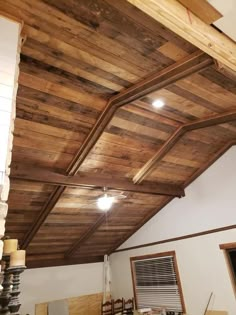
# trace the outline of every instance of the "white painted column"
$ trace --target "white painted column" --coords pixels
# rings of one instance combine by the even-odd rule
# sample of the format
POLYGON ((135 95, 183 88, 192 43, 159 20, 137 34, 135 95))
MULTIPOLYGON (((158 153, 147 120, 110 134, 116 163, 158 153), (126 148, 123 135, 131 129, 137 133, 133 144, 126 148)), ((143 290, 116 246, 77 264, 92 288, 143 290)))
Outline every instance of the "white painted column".
MULTIPOLYGON (((5 220, 8 209, 7 203, 10 185, 9 180, 10 168, 12 149, 14 124, 16 109, 15 110, 16 95, 18 84, 18 80, 20 53, 20 38, 21 24, 1 16, 0 17, 0 238, 3 237, 5 230, 5 220)), ((2 255, 2 241, 0 241, 0 259, 2 255)))

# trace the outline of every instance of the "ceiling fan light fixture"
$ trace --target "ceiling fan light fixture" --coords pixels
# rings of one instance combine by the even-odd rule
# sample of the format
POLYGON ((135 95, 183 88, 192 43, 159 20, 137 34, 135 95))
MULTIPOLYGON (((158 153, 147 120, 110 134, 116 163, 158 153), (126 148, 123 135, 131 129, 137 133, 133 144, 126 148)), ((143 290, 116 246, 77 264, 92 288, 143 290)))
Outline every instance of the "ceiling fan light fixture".
POLYGON ((98 208, 103 211, 108 211, 111 207, 114 201, 114 197, 108 197, 106 193, 105 195, 99 198, 98 197, 97 204, 98 208))

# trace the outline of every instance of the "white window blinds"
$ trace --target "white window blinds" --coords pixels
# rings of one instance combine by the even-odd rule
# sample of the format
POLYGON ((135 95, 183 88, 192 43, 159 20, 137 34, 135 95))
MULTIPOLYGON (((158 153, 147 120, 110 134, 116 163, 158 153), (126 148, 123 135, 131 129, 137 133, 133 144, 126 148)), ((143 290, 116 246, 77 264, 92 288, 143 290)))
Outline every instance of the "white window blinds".
POLYGON ((147 307, 154 308, 161 307, 165 308, 167 312, 175 312, 182 313, 182 307, 179 289, 176 275, 174 265, 174 256, 165 256, 161 257, 133 261, 134 274, 135 280, 135 285, 138 308, 143 308, 147 307))

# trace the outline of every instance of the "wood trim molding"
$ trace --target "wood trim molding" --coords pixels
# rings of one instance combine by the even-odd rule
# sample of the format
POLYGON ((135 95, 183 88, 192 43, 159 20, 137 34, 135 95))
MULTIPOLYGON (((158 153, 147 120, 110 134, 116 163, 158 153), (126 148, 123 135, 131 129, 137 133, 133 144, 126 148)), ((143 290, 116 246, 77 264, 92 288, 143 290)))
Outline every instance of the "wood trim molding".
POLYGON ((84 173, 82 172, 78 173, 74 176, 68 176, 58 173, 42 168, 37 168, 26 166, 21 165, 23 164, 15 164, 12 168, 11 175, 11 179, 18 179, 45 184, 57 185, 69 187, 76 187, 96 189, 107 187, 107 189, 115 189, 115 190, 132 192, 146 194, 171 196, 182 197, 185 195, 182 187, 174 185, 162 183, 148 182, 144 182, 139 185, 135 185, 132 180, 115 177, 100 175, 92 173, 84 173))
POLYGON ((183 310, 184 315, 186 312, 186 308, 184 298, 182 286, 180 276, 177 260, 176 253, 174 250, 174 267, 179 288, 180 298, 183 310))
POLYGON ((155 168, 158 162, 169 152, 185 133, 191 131, 216 125, 229 122, 236 120, 236 111, 230 111, 223 114, 219 114, 195 121, 191 123, 185 124, 178 128, 175 132, 153 156, 137 173, 133 178, 133 182, 136 184, 141 183, 155 168))
POLYGON ((231 226, 227 226, 219 228, 208 230, 196 233, 190 234, 185 235, 173 238, 163 240, 150 243, 143 244, 125 248, 123 249, 118 249, 113 251, 112 253, 118 253, 120 252, 132 250, 142 248, 158 245, 167 243, 172 242, 183 240, 191 238, 199 237, 210 234, 221 232, 233 229, 236 229, 236 225, 229 225, 231 226))
POLYGON ((232 242, 232 243, 221 244, 220 243, 219 248, 223 250, 236 249, 236 242, 232 242))
POLYGON ((236 71, 236 45, 234 41, 211 26, 205 23, 194 14, 186 9, 186 7, 176 0, 157 0, 159 1, 151 0, 126 0, 130 3, 175 33, 203 51, 215 59, 219 61, 233 70, 236 71))
POLYGON ((236 250, 236 242, 234 242, 232 243, 221 244, 220 243, 219 248, 224 251, 223 252, 226 262, 227 267, 229 274, 230 279, 233 289, 235 297, 236 297, 236 272, 235 274, 234 269, 230 256, 230 250, 236 250))
POLYGON ((135 300, 136 308, 138 304, 137 302, 136 283, 134 266, 134 262, 138 260, 143 260, 161 257, 169 256, 173 256, 174 260, 174 268, 176 275, 177 280, 179 288, 180 297, 183 310, 183 313, 186 313, 186 309, 184 299, 182 287, 180 277, 177 261, 176 252, 174 251, 168 251, 159 253, 144 255, 140 256, 130 257, 130 262, 132 278, 132 282, 135 300))

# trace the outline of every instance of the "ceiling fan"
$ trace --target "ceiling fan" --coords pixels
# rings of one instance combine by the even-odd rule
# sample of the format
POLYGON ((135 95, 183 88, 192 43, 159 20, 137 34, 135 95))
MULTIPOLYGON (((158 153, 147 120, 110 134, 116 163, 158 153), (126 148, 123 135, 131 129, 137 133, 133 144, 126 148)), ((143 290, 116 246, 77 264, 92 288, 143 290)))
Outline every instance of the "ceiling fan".
POLYGON ((101 196, 96 197, 95 201, 97 205, 98 208, 103 211, 107 211, 112 207, 113 203, 119 200, 127 198, 127 196, 123 193, 125 192, 120 192, 108 191, 107 187, 103 187, 103 192, 101 196))

